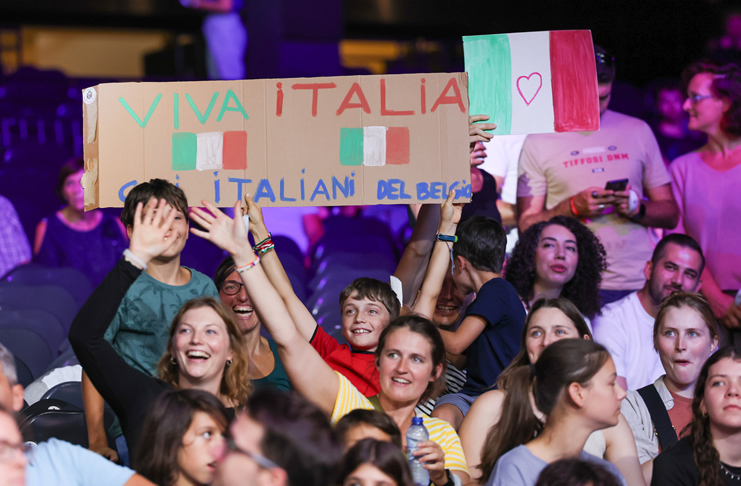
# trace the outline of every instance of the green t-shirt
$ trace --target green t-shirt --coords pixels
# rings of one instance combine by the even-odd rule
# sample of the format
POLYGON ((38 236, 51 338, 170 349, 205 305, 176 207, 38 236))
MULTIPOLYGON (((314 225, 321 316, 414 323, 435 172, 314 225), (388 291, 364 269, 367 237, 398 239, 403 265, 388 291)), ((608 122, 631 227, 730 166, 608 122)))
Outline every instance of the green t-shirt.
POLYGON ((128 290, 116 314, 105 335, 105 339, 109 341, 118 354, 131 366, 151 376, 157 376, 156 367, 166 348, 171 322, 180 309, 188 300, 204 296, 213 296, 219 298, 218 292, 212 280, 198 271, 188 268, 191 273, 190 282, 181 286, 173 286, 162 283, 143 271, 128 290))

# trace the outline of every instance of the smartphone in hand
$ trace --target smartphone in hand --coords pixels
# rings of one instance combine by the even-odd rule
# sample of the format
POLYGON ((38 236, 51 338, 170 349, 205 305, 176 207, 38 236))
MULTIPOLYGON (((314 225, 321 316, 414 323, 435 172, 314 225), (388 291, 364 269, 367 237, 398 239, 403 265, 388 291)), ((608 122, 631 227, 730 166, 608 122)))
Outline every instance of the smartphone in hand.
POLYGON ((625 191, 627 187, 629 181, 626 177, 626 179, 613 180, 608 182, 605 187, 605 190, 611 190, 617 192, 625 191))

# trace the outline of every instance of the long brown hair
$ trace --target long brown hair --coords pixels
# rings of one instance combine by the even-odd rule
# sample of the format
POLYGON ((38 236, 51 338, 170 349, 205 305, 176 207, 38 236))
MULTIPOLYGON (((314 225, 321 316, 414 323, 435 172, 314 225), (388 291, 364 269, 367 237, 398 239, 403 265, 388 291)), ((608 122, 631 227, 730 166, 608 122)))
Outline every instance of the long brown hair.
POLYGON ((541 309, 554 308, 559 310, 565 314, 574 325, 580 337, 587 336, 592 339, 592 334, 583 317, 575 305, 569 300, 562 297, 557 298, 545 299, 540 299, 534 303, 531 310, 526 319, 521 335, 521 343, 520 350, 511 363, 499 376, 497 383, 497 388, 503 391, 507 390, 512 373, 518 368, 522 366, 531 364, 526 346, 526 342, 530 323, 536 313, 541 309))
POLYGON ((203 412, 210 416, 219 426, 223 434, 227 429, 229 421, 226 409, 219 399, 210 393, 195 389, 170 390, 163 393, 154 401, 150 407, 142 428, 142 433, 133 463, 137 472, 156 484, 164 486, 171 486, 177 482, 180 472, 178 454, 183 445, 183 438, 190 426, 196 412, 203 412))
POLYGON ((193 299, 186 302, 174 318, 170 326, 168 343, 165 351, 157 366, 159 377, 164 381, 179 389, 179 370, 177 364, 173 363, 172 349, 175 332, 184 314, 190 310, 204 307, 208 307, 214 310, 224 322, 229 338, 229 345, 233 354, 232 363, 226 365, 222 378, 220 388, 220 393, 231 400, 237 406, 242 406, 246 403, 251 391, 251 383, 249 371, 249 363, 244 352, 244 338, 234 315, 218 300, 209 296, 193 299))
POLYGON ((549 345, 534 364, 519 367, 512 372, 510 379, 499 422, 489 430, 485 444, 482 450, 481 476, 480 483, 486 483, 500 457, 510 450, 531 440, 541 432, 544 425, 536 416, 530 400, 531 388, 536 408, 547 416, 553 412, 565 390, 571 383, 587 384, 599 371, 610 357, 606 349, 590 340, 580 339, 564 339, 549 345))
POLYGON ((719 454, 713 443, 710 427, 710 417, 702 412, 701 406, 703 402, 710 368, 724 358, 730 358, 736 361, 741 361, 741 347, 735 346, 725 346, 709 357, 701 371, 696 384, 692 407, 692 420, 689 426, 690 430, 689 439, 692 445, 694 461, 697 467, 700 479, 699 486, 721 486, 725 484, 721 475, 719 454))

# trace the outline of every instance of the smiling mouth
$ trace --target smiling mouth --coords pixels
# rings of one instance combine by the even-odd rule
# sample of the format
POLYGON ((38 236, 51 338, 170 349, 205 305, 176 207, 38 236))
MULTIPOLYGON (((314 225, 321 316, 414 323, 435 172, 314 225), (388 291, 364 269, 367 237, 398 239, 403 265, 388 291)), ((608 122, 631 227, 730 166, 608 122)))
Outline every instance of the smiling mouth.
POLYGON ((403 379, 404 378, 395 378, 397 377, 393 378, 392 379, 393 382, 405 385, 411 384, 411 381, 403 379))
POLYGON ((248 318, 252 315, 254 311, 252 307, 246 306, 233 306, 233 311, 240 317, 248 318))
POLYGON ((449 314, 453 313, 459 309, 459 306, 450 306, 438 305, 435 310, 441 314, 449 314))
POLYGON ((368 334, 372 332, 370 330, 362 329, 354 329, 356 330, 352 330, 352 333, 357 335, 360 334, 368 334))
POLYGON ((190 351, 186 352, 186 356, 190 359, 195 359, 206 360, 210 358, 211 356, 207 353, 203 351, 202 351, 192 350, 194 351, 190 351))

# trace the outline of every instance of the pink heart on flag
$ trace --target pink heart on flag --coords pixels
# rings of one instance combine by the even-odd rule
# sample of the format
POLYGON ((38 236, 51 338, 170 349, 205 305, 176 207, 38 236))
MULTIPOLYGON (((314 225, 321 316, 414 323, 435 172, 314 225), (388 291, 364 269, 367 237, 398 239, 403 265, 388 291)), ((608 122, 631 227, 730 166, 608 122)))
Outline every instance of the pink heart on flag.
POLYGON ((533 72, 528 76, 520 76, 517 80, 517 89, 520 95, 528 106, 534 99, 536 97, 542 86, 542 78, 541 74, 537 72, 533 72), (528 93, 535 92, 529 98, 523 93, 523 89, 528 93), (531 80, 532 76, 537 76, 537 78, 531 80), (522 87, 520 86, 522 81, 522 87))

